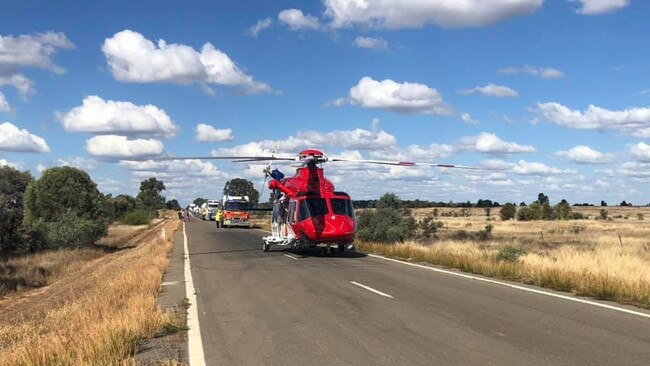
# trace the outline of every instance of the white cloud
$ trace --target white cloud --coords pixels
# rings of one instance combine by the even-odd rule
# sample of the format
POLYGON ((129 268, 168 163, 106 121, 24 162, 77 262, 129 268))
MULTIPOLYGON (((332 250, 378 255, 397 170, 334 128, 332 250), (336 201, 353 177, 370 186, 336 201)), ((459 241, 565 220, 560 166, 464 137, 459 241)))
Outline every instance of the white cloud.
POLYGON ((261 31, 262 31, 268 28, 272 25, 272 21, 270 17, 266 17, 268 18, 262 19, 260 20, 249 29, 249 35, 253 37, 257 37, 261 31))
POLYGON ((9 112, 11 111, 11 107, 7 100, 2 92, 0 92, 0 112, 9 112))
POLYGON ((513 89, 506 86, 489 83, 482 87, 477 87, 461 91, 462 94, 473 94, 477 93, 485 96, 500 97, 518 97, 519 95, 517 91, 513 89))
MULTIPOLYGON (((366 76, 361 79, 358 84, 352 87, 349 92, 348 103, 366 108, 377 108, 384 109, 399 113, 417 113, 439 115, 448 115, 452 113, 452 109, 443 101, 442 97, 438 91, 424 84, 404 82, 405 83, 398 83, 389 79, 378 81, 366 76)), ((338 99, 333 104, 341 104, 338 99)))
POLYGON ((138 158, 161 155, 164 151, 164 147, 161 141, 154 139, 129 139, 125 136, 113 135, 99 135, 86 140, 86 149, 88 153, 96 157, 111 158, 138 158))
POLYGON ((16 88, 20 94, 24 97, 34 92, 33 83, 18 71, 22 68, 37 68, 46 69, 58 74, 65 73, 64 69, 53 63, 52 58, 59 49, 69 49, 74 48, 74 44, 68 40, 65 34, 56 32, 46 32, 33 35, 5 36, 0 35, 0 86, 10 85, 16 88))
POLYGON ((556 156, 557 155, 571 162, 582 164, 602 164, 607 163, 612 161, 613 157, 611 154, 605 154, 597 151, 587 146, 583 145, 577 145, 569 150, 556 152, 556 156))
POLYGON ((91 170, 95 170, 97 166, 97 161, 93 159, 88 159, 80 157, 73 157, 75 158, 63 159, 57 159, 57 165, 62 166, 68 166, 77 168, 88 171, 91 170))
POLYGON ((130 102, 105 100, 98 96, 89 96, 83 99, 82 105, 74 108, 64 114, 57 115, 66 131, 75 132, 84 132, 96 134, 122 134, 148 136, 163 136, 167 138, 175 136, 179 128, 163 110, 151 104, 143 105, 136 105, 130 102))
POLYGON ((215 84, 240 87, 249 93, 268 92, 273 90, 266 84, 255 81, 251 76, 245 74, 230 58, 227 54, 217 49, 210 43, 204 44, 200 52, 189 46, 181 44, 167 44, 162 38, 156 45, 141 34, 130 30, 123 30, 104 41, 102 49, 114 78, 119 81, 141 83, 164 82, 179 84, 215 84))
POLYGON ((237 155, 246 156, 269 155, 275 150, 277 154, 297 154, 300 150, 310 148, 339 148, 357 150, 373 150, 377 151, 393 149, 397 147, 397 142, 396 137, 382 130, 367 130, 359 128, 352 130, 337 130, 328 132, 312 131, 303 131, 279 140, 269 140, 255 141, 229 148, 221 148, 212 151, 212 155, 237 155))
POLYGON ((478 0, 439 0, 417 1, 391 0, 376 1, 368 0, 325 0, 325 15, 331 19, 331 27, 340 28, 356 26, 396 29, 405 28, 419 28, 429 23, 433 23, 445 27, 461 27, 484 26, 498 22, 512 17, 531 14, 541 7, 543 0, 494 0, 490 1, 478 0))
POLYGON ((22 166, 20 164, 14 163, 3 158, 0 158, 0 167, 2 167, 7 166, 18 170, 22 170, 22 166))
POLYGON ((611 12, 625 7, 630 4, 630 0, 568 0, 574 2, 581 2, 581 7, 577 11, 577 13, 585 15, 598 15, 611 12))
POLYGON ((476 136, 470 136, 462 138, 456 143, 456 149, 462 151, 467 151, 484 153, 489 154, 503 154, 526 153, 536 152, 536 150, 533 146, 527 145, 521 145, 514 142, 508 142, 504 141, 494 134, 485 132, 483 132, 476 136))
POLYGON ((302 10, 296 9, 287 9, 282 11, 278 15, 278 20, 282 23, 289 27, 292 31, 303 30, 315 30, 321 27, 318 18, 308 14, 303 14, 302 10))
POLYGON ((199 176, 206 177, 224 177, 226 174, 218 169, 213 163, 194 159, 188 160, 154 161, 153 160, 141 161, 121 161, 120 166, 135 172, 140 176, 150 175, 152 173, 160 173, 162 177, 180 176, 193 177, 199 176))
POLYGON ((650 163, 650 145, 640 142, 630 147, 629 150, 633 157, 639 161, 646 163, 650 163))
POLYGON ((202 142, 216 142, 229 141, 234 139, 232 129, 217 129, 211 125, 203 124, 198 124, 196 127, 196 140, 202 142))
POLYGON ((564 77, 564 73, 560 70, 553 68, 535 67, 528 65, 521 67, 515 67, 513 66, 500 69, 498 73, 508 75, 521 74, 527 74, 545 79, 556 79, 564 77))
POLYGON ((539 162, 529 162, 521 160, 517 163, 512 165, 511 170, 517 174, 526 175, 539 175, 537 176, 552 175, 574 174, 577 173, 573 170, 556 168, 557 167, 551 167, 539 162))
POLYGON ((388 42, 382 38, 376 37, 357 37, 354 42, 354 44, 356 47, 376 50, 387 51, 389 50, 388 42))
POLYGON ((46 167, 46 166, 41 163, 38 163, 36 167, 36 171, 40 174, 42 174, 44 170, 48 169, 46 167))
POLYGON ((52 152, 44 139, 31 133, 25 129, 20 129, 11 123, 9 122, 4 122, 0 124, 0 150, 7 151, 25 152, 46 153, 52 152))
POLYGON ((573 110, 559 103, 553 102, 537 104, 537 110, 544 120, 566 127, 578 129, 614 130, 637 137, 644 138, 650 137, 650 108, 631 108, 619 111, 609 110, 593 105, 589 105, 585 111, 573 110))
POLYGON ((474 119, 469 113, 462 113, 461 116, 461 120, 469 124, 478 124, 479 122, 479 121, 474 119))

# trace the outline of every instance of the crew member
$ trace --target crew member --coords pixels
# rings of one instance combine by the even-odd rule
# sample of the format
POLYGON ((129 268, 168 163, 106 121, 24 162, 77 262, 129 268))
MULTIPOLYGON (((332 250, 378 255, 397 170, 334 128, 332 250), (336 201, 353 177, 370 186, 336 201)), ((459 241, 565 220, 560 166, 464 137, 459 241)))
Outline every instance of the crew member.
POLYGON ((222 211, 221 209, 218 209, 215 215, 216 225, 217 228, 219 228, 221 227, 222 211))

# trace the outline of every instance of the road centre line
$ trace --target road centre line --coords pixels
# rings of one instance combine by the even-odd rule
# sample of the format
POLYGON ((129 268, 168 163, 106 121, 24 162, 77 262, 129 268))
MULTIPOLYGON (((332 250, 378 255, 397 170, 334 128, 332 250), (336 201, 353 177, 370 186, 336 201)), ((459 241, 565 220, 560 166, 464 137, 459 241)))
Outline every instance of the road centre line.
POLYGON ((354 281, 350 281, 350 283, 354 285, 362 288, 369 291, 384 297, 391 298, 392 300, 393 296, 390 295, 370 287, 354 281))
POLYGON ((188 342, 189 364, 191 366, 206 366, 205 360, 198 315, 198 303, 197 299, 191 271, 190 259, 188 245, 188 241, 186 233, 185 222, 183 222, 184 257, 184 273, 186 288, 186 296, 191 305, 188 309, 187 319, 188 331, 188 342))
POLYGON ((299 259, 295 257, 288 254, 282 254, 285 256, 294 260, 298 260, 299 259))
POLYGON ((402 264, 415 267, 464 278, 503 286, 524 291, 538 294, 562 299, 594 306, 621 312, 646 318, 650 318, 650 314, 601 303, 575 297, 557 294, 540 290, 517 285, 509 283, 480 277, 456 272, 428 266, 419 264, 402 261, 373 254, 368 254, 368 256, 402 264))

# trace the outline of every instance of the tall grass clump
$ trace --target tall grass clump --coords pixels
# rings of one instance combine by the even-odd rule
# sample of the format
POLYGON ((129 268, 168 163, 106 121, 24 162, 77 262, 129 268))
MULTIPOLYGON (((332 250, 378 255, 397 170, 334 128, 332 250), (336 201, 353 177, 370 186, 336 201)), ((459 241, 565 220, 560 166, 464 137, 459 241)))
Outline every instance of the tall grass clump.
POLYGON ((152 220, 150 213, 142 209, 138 209, 127 213, 120 219, 120 223, 127 225, 145 225, 149 224, 152 220))

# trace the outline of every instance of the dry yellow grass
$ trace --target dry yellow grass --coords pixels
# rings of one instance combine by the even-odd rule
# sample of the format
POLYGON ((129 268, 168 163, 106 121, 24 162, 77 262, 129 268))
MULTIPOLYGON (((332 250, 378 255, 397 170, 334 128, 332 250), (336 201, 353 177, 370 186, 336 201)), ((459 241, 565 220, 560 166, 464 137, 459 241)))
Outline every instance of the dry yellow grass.
MULTIPOLYGON (((411 242, 397 245, 387 245, 368 243, 359 243, 360 249, 402 259, 426 262, 457 268, 469 272, 503 278, 593 297, 650 308, 650 226, 646 220, 638 220, 637 213, 650 219, 650 208, 645 207, 631 208, 607 208, 611 216, 622 216, 611 221, 593 220, 557 221, 487 221, 484 209, 471 209, 469 217, 438 217, 445 224, 438 234, 439 240, 426 243, 411 242), (454 240, 460 230, 471 232, 484 229, 487 224, 493 225, 492 238, 486 241, 454 240), (497 252, 506 246, 525 249, 526 253, 514 261, 496 260, 497 252)), ((573 209, 592 217, 599 216, 600 207, 573 209)), ((414 210, 414 216, 419 218, 431 213, 432 209, 414 210)), ((492 209, 492 217, 497 217, 498 209, 492 209)), ((457 210, 441 208, 439 213, 457 210)))
POLYGON ((137 236, 138 247, 107 254, 95 260, 90 261, 77 270, 64 274, 52 285, 20 295, 16 294, 0 301, 0 365, 113 365, 135 362, 130 359, 140 339, 154 336, 168 320, 169 315, 162 313, 155 304, 162 277, 168 265, 168 254, 172 246, 172 233, 178 228, 179 220, 167 220, 137 236), (168 240, 163 242, 160 235, 162 226, 166 228, 168 240))

